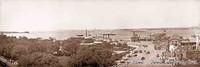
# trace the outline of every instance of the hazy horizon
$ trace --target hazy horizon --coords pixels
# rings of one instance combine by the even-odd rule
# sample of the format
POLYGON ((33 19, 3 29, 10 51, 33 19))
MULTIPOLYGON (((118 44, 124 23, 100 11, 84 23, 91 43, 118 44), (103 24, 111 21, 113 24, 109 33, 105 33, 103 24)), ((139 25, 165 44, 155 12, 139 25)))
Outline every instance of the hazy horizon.
POLYGON ((196 0, 176 0, 172 1, 168 0, 146 0, 124 1, 105 1, 101 0, 93 1, 85 0, 87 1, 80 1, 58 0, 60 1, 52 0, 1 0, 0 3, 0 30, 3 31, 51 31, 58 30, 81 29, 126 29, 143 28, 176 27, 188 27, 197 26, 200 22, 200 2, 196 0))

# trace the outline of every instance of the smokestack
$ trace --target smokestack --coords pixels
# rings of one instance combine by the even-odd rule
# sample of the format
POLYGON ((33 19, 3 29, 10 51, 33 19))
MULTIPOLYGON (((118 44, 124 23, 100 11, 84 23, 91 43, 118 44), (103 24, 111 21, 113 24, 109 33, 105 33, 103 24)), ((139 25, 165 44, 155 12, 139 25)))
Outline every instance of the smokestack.
POLYGON ((86 38, 88 35, 87 28, 85 32, 86 38))

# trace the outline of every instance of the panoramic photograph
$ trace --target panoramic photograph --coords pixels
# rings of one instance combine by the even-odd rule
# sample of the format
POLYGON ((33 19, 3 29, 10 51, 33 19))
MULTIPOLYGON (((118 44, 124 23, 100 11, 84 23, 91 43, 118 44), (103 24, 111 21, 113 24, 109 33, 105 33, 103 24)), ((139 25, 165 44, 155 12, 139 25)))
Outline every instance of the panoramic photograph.
POLYGON ((0 0, 0 67, 200 67, 200 0, 0 0))

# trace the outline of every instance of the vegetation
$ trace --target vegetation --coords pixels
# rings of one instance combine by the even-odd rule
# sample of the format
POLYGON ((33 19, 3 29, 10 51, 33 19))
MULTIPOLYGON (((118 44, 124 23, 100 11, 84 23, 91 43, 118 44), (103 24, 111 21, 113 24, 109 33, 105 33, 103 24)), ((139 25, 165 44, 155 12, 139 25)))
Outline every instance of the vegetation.
POLYGON ((149 51, 145 54, 150 54, 150 51, 149 51))
POLYGON ((113 59, 112 52, 110 50, 106 49, 104 50, 103 48, 95 47, 84 48, 86 47, 82 48, 74 55, 70 57, 72 58, 70 61, 70 66, 73 67, 79 67, 83 66, 84 67, 106 67, 110 66, 114 64, 113 62, 116 60, 113 59))
POLYGON ((61 67, 59 66, 59 62, 58 58, 50 54, 39 52, 35 52, 35 53, 24 55, 26 56, 21 56, 19 60, 18 59, 19 65, 19 67, 61 67))
POLYGON ((160 50, 162 48, 166 48, 168 42, 170 38, 171 37, 167 36, 168 35, 164 32, 162 33, 158 33, 153 35, 154 37, 153 45, 154 44, 155 44, 154 48, 157 50, 160 50))
POLYGON ((145 60, 145 57, 142 57, 141 60, 145 60))
POLYGON ((116 60, 118 60, 124 55, 116 54, 113 55, 113 50, 114 45, 111 44, 106 42, 100 45, 81 46, 80 43, 81 43, 83 39, 81 38, 70 38, 66 40, 58 41, 51 38, 49 39, 40 39, 42 38, 30 39, 25 37, 21 37, 19 38, 2 35, 0 35, 0 56, 2 56, 9 60, 13 60, 16 62, 18 62, 17 66, 20 67, 106 67, 114 65, 116 60))

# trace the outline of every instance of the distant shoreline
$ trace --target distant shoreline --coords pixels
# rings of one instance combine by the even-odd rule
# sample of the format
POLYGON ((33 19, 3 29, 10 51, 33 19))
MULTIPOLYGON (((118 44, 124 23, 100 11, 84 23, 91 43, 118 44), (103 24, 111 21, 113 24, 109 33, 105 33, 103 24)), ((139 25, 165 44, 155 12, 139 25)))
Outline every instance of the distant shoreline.
POLYGON ((12 32, 0 31, 0 33, 7 33, 5 34, 14 33, 31 33, 27 31, 21 32, 12 32))
MULTIPOLYGON (((84 29, 67 29, 53 30, 49 30, 52 31, 68 31, 72 30, 70 31, 79 30, 87 30, 85 29, 90 30, 182 30, 195 29, 200 29, 200 26, 193 26, 189 27, 157 27, 147 28, 149 27, 145 28, 118 28, 108 29, 110 28, 106 29, 97 29, 99 28, 91 29, 86 29, 88 28, 84 29)), ((15 31, 5 31, 1 30, 0 33, 31 33, 28 31, 21 32, 15 31)), ((43 32, 41 31, 37 31, 38 32, 43 32)), ((36 31, 32 31, 32 32, 36 32, 36 31)))

